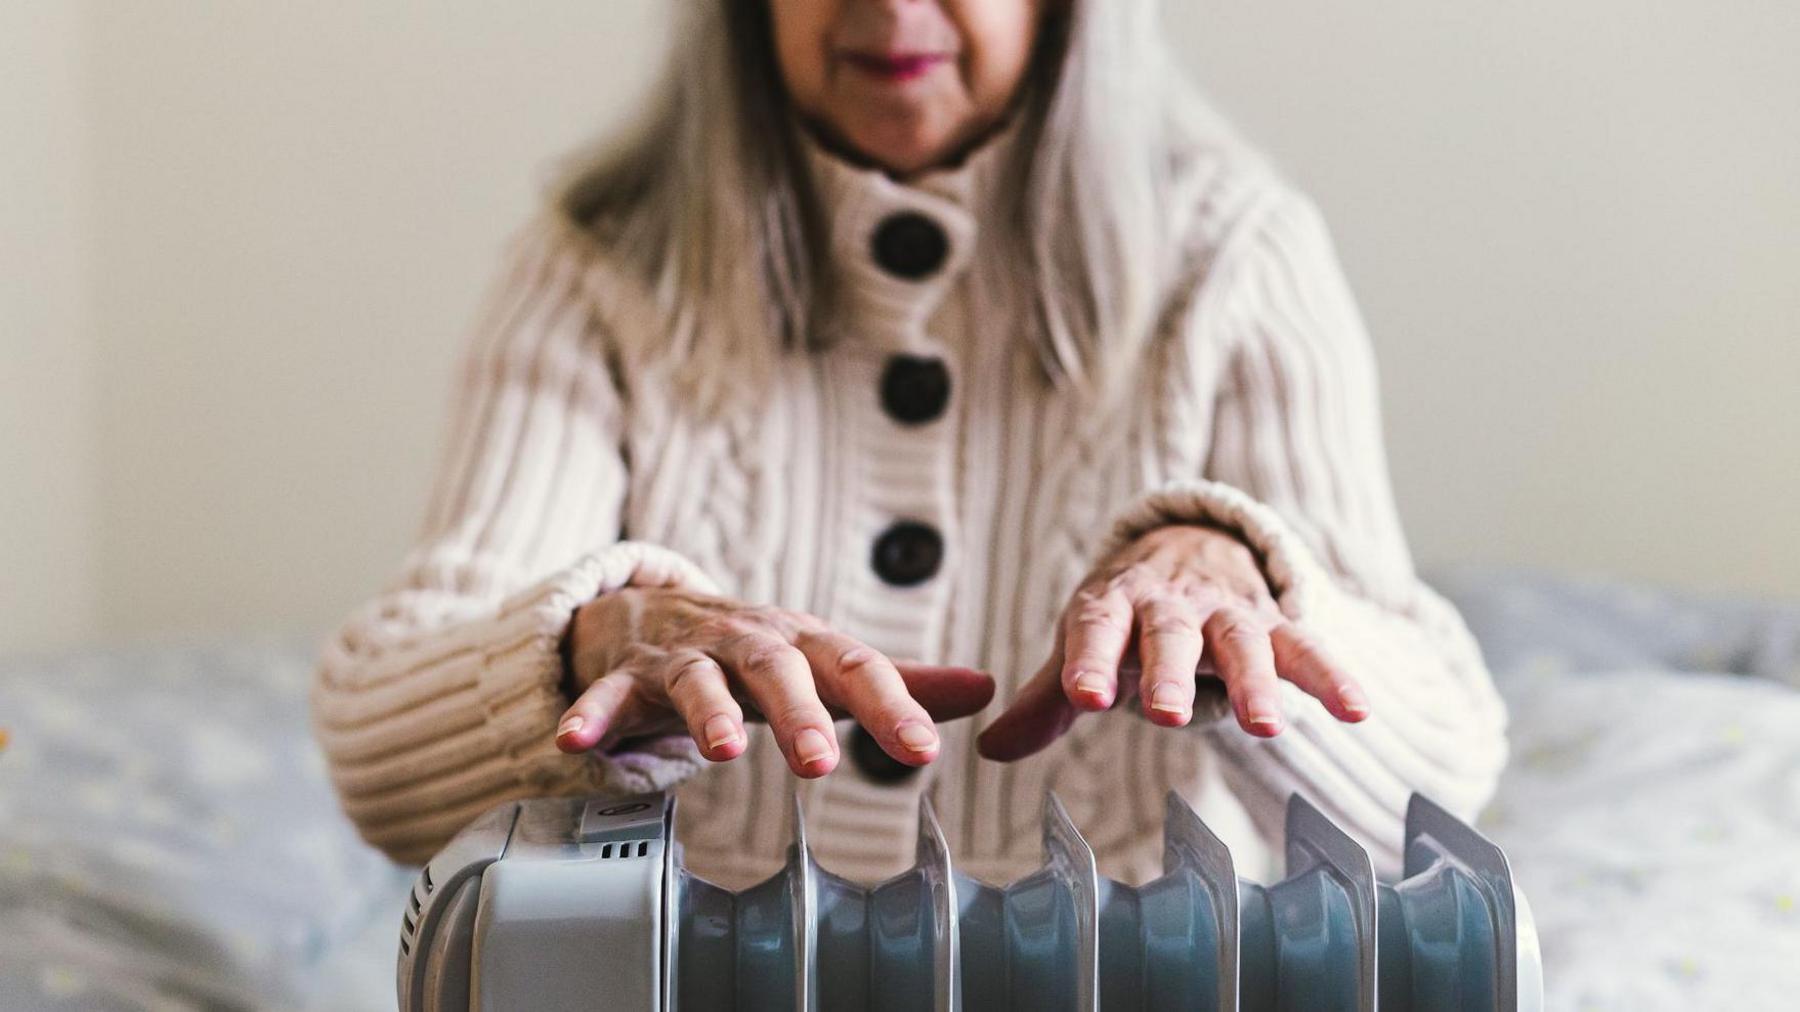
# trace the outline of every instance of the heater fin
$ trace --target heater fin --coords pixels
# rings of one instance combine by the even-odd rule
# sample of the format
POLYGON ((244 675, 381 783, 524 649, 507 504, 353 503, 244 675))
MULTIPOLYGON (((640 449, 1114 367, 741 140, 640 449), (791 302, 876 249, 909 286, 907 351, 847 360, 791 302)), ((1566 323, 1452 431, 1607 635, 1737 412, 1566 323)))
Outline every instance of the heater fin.
POLYGON ((1052 793, 1047 798, 1043 830, 1045 851, 1051 876, 1073 902, 1075 927, 1074 946, 1075 989, 1070 1007, 1085 1012, 1098 1012, 1099 949, 1098 923, 1099 915, 1099 889, 1097 865, 1093 851, 1082 836, 1059 799, 1052 793))
POLYGON ((1377 1000, 1378 934, 1378 899, 1372 861, 1365 849, 1299 793, 1290 797, 1287 812, 1287 878, 1269 890, 1279 937, 1289 941, 1303 936, 1301 932, 1280 932, 1281 927, 1298 928, 1312 921, 1305 933, 1329 938, 1345 932, 1352 946, 1331 951, 1351 954, 1345 967, 1313 959, 1297 945, 1282 945, 1281 969, 1284 977, 1279 992, 1287 1006, 1286 996, 1293 987, 1308 987, 1333 996, 1329 1002, 1310 995, 1304 1000, 1312 1008, 1349 1008, 1361 1012, 1374 1012, 1377 1000), (1348 915, 1349 924, 1339 924, 1341 915, 1348 915), (1343 970, 1350 970, 1354 978, 1347 978, 1343 970))
MULTIPOLYGON (((1494 1008, 1534 1010, 1543 1008, 1541 962, 1534 922, 1522 892, 1517 887, 1504 852, 1479 832, 1422 794, 1413 794, 1408 806, 1405 832, 1404 879, 1399 888, 1408 897, 1452 888, 1458 878, 1452 867, 1476 885, 1484 901, 1493 932, 1491 968, 1494 1008)), ((1459 952, 1463 963, 1485 963, 1486 952, 1459 952)), ((1462 948, 1467 949, 1481 940, 1465 938, 1462 948)), ((1432 949, 1441 960, 1446 948, 1440 944, 1432 949)), ((1440 911, 1438 920, 1451 916, 1447 910, 1440 911)), ((1439 908, 1448 908, 1448 902, 1440 901, 1439 908)))
POLYGON ((681 849, 675 834, 678 797, 670 795, 664 810, 660 908, 661 928, 660 946, 663 972, 661 982, 660 1004, 662 1009, 674 1009, 678 989, 680 943, 680 926, 685 908, 686 874, 682 866, 681 849))
POLYGON ((792 800, 792 841, 784 874, 790 891, 789 901, 795 962, 795 1009, 799 1012, 812 1012, 819 1008, 817 970, 818 936, 818 868, 812 857, 807 837, 804 813, 800 798, 797 793, 792 800))
POLYGON ((1240 978, 1240 934, 1239 883, 1230 851, 1177 792, 1171 790, 1165 796, 1164 865, 1165 875, 1193 874, 1208 894, 1217 942, 1217 1009, 1237 1010, 1239 1002, 1240 978))
POLYGON ((932 914, 932 954, 935 1012, 960 1012, 962 975, 960 956, 959 911, 955 892, 954 873, 948 844, 935 810, 928 797, 922 795, 920 800, 916 863, 929 896, 932 914))

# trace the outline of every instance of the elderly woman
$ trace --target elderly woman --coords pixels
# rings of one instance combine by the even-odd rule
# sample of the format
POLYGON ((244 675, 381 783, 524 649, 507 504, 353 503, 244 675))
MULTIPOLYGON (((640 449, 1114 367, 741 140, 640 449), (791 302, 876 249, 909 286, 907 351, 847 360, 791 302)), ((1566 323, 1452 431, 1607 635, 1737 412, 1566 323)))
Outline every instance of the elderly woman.
POLYGON ((580 165, 522 236, 468 355, 447 455, 420 541, 390 589, 355 615, 327 649, 316 684, 314 718, 346 810, 369 841, 401 860, 420 861, 483 808, 517 796, 679 787, 688 865, 728 886, 756 880, 780 862, 790 793, 799 791, 824 866, 869 881, 908 865, 921 795, 934 803, 962 869, 1001 882, 1037 864, 1044 795, 1057 792, 1113 877, 1138 882, 1158 873, 1162 795, 1172 788, 1195 804, 1252 873, 1265 872, 1289 794, 1305 793, 1396 870, 1405 802, 1419 790, 1466 815, 1485 802, 1504 760, 1504 715, 1476 647, 1456 613, 1416 578, 1389 493, 1370 345, 1317 212, 1181 86, 1160 43, 1154 3, 1119 0, 694 0, 660 101, 633 135, 580 165))

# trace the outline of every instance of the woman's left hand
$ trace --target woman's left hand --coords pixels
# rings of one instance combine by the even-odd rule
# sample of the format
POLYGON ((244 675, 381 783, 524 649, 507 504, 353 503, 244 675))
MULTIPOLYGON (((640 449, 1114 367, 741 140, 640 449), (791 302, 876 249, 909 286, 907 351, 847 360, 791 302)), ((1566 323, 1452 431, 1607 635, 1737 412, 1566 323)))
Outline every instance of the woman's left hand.
POLYGON ((1219 529, 1195 525, 1171 525, 1152 530, 1100 563, 1078 589, 1060 619, 1058 641, 1049 659, 1011 704, 977 739, 981 755, 1009 762, 1033 754, 1059 738, 1082 712, 1109 709, 1119 697, 1138 696, 1150 721, 1175 728, 1191 721, 1201 671, 1219 679, 1245 732, 1271 738, 1285 727, 1276 681, 1286 679, 1321 701, 1340 721, 1357 722, 1368 716, 1368 703, 1359 685, 1304 631, 1280 612, 1253 553, 1241 540, 1219 529), (1125 676, 1137 670, 1136 685, 1125 676))

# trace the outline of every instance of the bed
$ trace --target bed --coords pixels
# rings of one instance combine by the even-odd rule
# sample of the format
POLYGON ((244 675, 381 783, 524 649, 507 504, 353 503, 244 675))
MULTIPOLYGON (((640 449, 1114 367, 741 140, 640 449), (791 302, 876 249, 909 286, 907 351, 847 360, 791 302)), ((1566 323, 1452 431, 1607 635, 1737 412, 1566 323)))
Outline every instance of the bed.
MULTIPOLYGON (((362 844, 338 813, 304 718, 310 644, 268 643, 90 652, 0 660, 0 978, 0 1009, 390 1009, 398 916, 411 875, 362 844)), ((1445 569, 1430 578, 1462 608, 1513 708, 1515 760, 1481 826, 1507 849, 1537 917, 1551 1009, 1789 1009, 1800 986, 1800 608, 1529 573, 1445 569)))

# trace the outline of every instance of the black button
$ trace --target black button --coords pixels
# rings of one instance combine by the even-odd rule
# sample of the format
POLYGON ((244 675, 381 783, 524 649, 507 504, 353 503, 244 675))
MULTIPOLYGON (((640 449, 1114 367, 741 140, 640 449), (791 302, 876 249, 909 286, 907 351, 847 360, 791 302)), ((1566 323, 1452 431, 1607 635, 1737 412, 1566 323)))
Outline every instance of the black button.
POLYGON ((942 561, 944 548, 941 535, 931 526, 912 521, 902 521, 894 524, 877 539, 873 548, 872 567, 885 582, 898 586, 912 586, 928 580, 936 574, 942 561))
POLYGON ((889 784, 901 782, 917 774, 921 768, 902 763, 887 753, 867 730, 858 725, 852 733, 850 751, 853 762, 869 780, 877 783, 889 784))
POLYGON ((934 420, 943 413, 949 401, 951 382, 949 371, 940 359, 898 355, 888 361, 881 379, 881 399, 884 408, 891 417, 905 424, 920 424, 934 420))
POLYGON ((876 262, 889 273, 908 280, 919 280, 937 271, 947 258, 949 250, 948 238, 941 227, 923 214, 912 211, 903 211, 892 215, 882 221, 872 236, 871 251, 876 262))

